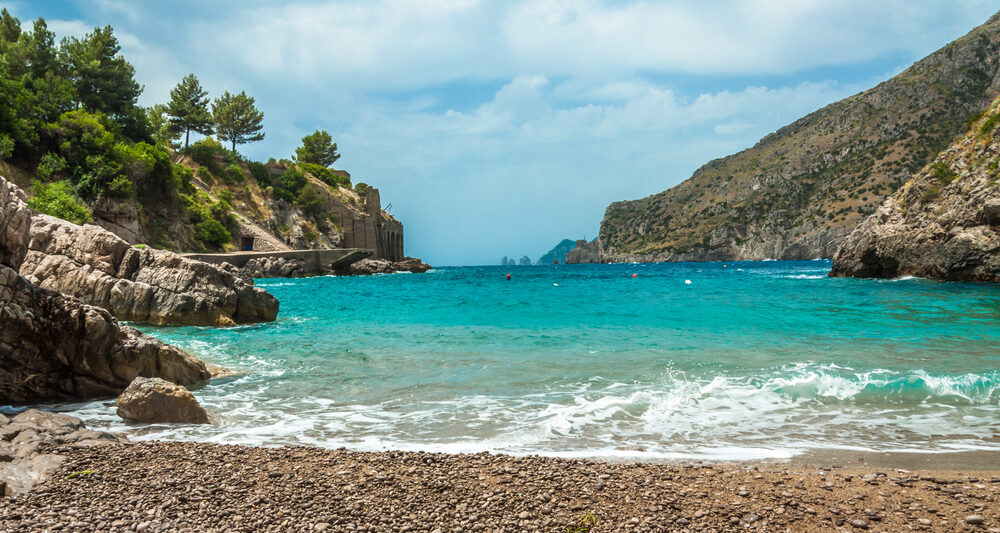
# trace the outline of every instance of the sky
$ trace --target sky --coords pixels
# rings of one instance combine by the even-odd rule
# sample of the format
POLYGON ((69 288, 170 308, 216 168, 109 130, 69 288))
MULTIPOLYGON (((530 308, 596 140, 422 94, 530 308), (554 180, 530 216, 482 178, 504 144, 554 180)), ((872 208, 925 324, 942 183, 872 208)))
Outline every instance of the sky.
POLYGON ((564 238, 593 240, 608 203, 648 196, 680 183, 707 161, 748 148, 765 135, 814 110, 877 84, 987 20, 999 7, 993 2, 974 0, 676 0, 656 1, 562 0, 373 0, 351 1, 198 0, 146 1, 120 0, 21 0, 0 2, 25 24, 41 16, 58 35, 82 35, 95 26, 112 25, 144 91, 140 104, 166 103, 171 88, 186 74, 195 73, 212 96, 245 89, 264 113, 265 140, 237 148, 253 160, 290 157, 303 135, 322 128, 332 133, 343 157, 334 166, 379 189, 384 206, 405 224, 405 252, 436 265, 498 264, 503 256, 538 258, 564 238))

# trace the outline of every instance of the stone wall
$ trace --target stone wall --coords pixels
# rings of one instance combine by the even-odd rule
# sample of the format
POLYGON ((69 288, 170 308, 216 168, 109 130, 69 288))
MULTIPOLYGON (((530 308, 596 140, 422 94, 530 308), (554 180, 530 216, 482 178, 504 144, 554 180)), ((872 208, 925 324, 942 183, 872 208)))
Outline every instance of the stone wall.
POLYGON ((334 202, 330 207, 331 211, 336 214, 336 219, 343 229, 343 237, 340 245, 344 248, 367 248, 375 251, 374 258, 392 261, 399 261, 404 257, 403 246, 403 227, 402 223, 381 211, 380 198, 378 189, 373 188, 368 190, 365 197, 364 212, 359 213, 338 202, 334 202))

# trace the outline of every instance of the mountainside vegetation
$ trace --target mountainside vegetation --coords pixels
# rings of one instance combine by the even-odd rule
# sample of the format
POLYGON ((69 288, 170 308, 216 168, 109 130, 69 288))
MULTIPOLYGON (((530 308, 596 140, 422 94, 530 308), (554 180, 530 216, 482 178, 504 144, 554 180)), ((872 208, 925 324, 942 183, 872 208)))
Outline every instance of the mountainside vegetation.
POLYGON ((875 277, 888 278, 911 276, 949 280, 1000 282, 1000 133, 1000 98, 983 117, 973 124, 969 131, 905 184, 847 237, 835 255, 831 276, 875 277))
POLYGON ((340 230, 332 205, 360 210, 369 185, 351 186, 350 174, 329 168, 339 156, 331 135, 324 130, 306 136, 296 154, 297 161, 271 159, 265 163, 249 160, 236 152, 239 145, 264 139, 263 115, 250 95, 226 91, 212 101, 194 74, 186 75, 170 93, 171 101, 146 108, 137 104, 143 88, 135 79, 133 66, 123 57, 112 27, 96 28, 81 38, 67 37, 58 42, 43 18, 35 21, 30 31, 22 31, 20 21, 4 9, 0 13, 0 173, 29 191, 31 208, 76 223, 95 222, 133 243, 181 251, 234 250, 237 231, 249 224, 264 228, 276 240, 295 247, 336 247, 340 230), (192 142, 190 134, 217 135, 192 142))
POLYGON ((597 240, 574 254, 588 251, 604 261, 642 261, 830 258, 849 232, 881 203, 977 120, 1000 90, 1000 13, 981 26, 876 87, 823 108, 763 138, 755 146, 737 154, 710 162, 697 170, 691 178, 666 191, 638 200, 612 203, 606 210, 597 240))

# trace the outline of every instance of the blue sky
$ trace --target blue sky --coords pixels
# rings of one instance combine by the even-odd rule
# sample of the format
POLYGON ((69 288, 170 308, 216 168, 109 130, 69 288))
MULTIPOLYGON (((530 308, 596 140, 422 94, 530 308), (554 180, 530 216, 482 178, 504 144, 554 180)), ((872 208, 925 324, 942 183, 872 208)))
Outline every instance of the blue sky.
POLYGON ((97 25, 112 25, 145 90, 141 104, 162 103, 182 76, 193 71, 214 97, 225 90, 247 90, 265 113, 266 140, 239 148, 253 159, 289 157, 303 135, 320 128, 332 132, 343 156, 336 165, 381 190, 382 200, 406 225, 406 252, 436 265, 496 264, 503 255, 536 259, 563 238, 594 238, 607 203, 654 194, 679 183, 705 162, 751 146, 761 137, 815 109, 875 85, 988 19, 999 6, 987 1, 858 0, 636 1, 566 0, 398 0, 277 2, 260 0, 169 1, 89 0, 71 1, 27 0, 0 3, 26 23, 41 15, 59 35, 82 34, 97 25))

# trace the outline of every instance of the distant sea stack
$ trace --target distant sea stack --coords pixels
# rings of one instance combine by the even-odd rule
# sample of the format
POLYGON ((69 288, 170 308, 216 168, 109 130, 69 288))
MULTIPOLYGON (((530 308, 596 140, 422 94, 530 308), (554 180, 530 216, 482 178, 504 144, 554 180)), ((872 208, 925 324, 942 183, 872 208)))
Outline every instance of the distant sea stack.
POLYGON ((886 197, 896 191, 969 127, 970 120, 987 108, 1000 90, 1000 13, 965 36, 936 51, 897 76, 869 90, 823 108, 763 138, 753 148, 703 165, 691 178, 666 191, 638 200, 612 203, 605 212, 597 242, 581 258, 607 262, 654 261, 796 259, 830 258, 856 225, 874 212, 886 197))
POLYGON ((1000 136, 996 130, 1000 120, 1000 101, 996 101, 986 115, 975 123, 967 135, 939 155, 934 162, 919 172, 847 237, 835 255, 831 276, 890 278, 910 275, 933 279, 1000 282, 1000 136))

